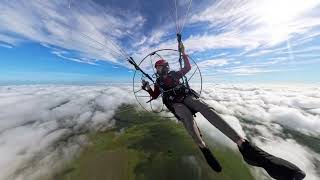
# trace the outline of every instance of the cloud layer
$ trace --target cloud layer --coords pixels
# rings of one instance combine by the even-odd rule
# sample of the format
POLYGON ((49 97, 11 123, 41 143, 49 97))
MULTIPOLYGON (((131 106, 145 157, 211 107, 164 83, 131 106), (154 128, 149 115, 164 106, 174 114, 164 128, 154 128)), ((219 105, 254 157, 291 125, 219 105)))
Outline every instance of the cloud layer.
MULTIPOLYGON (((0 159, 0 167, 3 171, 0 175, 0 179, 31 179, 44 175, 50 175, 53 169, 57 170, 74 157, 84 145, 88 143, 85 133, 92 131, 98 131, 112 126, 114 122, 112 118, 115 111, 120 104, 125 103, 136 104, 134 97, 128 85, 90 86, 69 86, 32 85, 28 86, 0 86, 0 151, 2 155, 0 159)), ((241 135, 250 139, 260 147, 271 153, 291 161, 307 172, 307 180, 314 180, 320 177, 316 164, 320 162, 320 150, 315 148, 312 144, 319 144, 320 130, 320 89, 316 87, 299 86, 253 85, 222 85, 205 84, 202 98, 214 108, 241 135), (306 138, 301 140, 301 136, 306 138)), ((235 149, 235 145, 209 123, 199 114, 196 119, 202 131, 223 144, 235 149)), ((258 175, 259 179, 264 179, 265 172, 254 168, 258 175)))
POLYGON ((83 134, 92 131, 97 131, 105 129, 113 125, 114 121, 112 118, 116 109, 123 103, 134 103, 132 96, 128 96, 130 89, 126 87, 82 86, 13 86, 9 87, 0 87, 1 106, 0 115, 0 150, 1 154, 0 163, 1 172, 0 179, 33 179, 38 176, 50 174, 52 169, 56 170, 63 167, 63 164, 74 157, 79 151, 83 145, 87 143, 87 138, 83 134))

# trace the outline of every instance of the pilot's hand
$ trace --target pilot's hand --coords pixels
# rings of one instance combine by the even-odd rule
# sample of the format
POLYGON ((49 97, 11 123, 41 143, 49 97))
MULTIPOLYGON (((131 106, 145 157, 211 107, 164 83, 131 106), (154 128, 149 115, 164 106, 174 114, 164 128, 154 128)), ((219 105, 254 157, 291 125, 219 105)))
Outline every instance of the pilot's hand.
POLYGON ((141 88, 147 91, 151 89, 148 81, 142 80, 142 87, 141 88))

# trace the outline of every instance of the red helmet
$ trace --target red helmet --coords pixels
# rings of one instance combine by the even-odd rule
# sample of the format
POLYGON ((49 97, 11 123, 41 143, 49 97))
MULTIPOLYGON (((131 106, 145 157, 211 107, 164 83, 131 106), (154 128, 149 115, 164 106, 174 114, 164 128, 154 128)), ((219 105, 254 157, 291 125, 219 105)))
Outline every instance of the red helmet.
POLYGON ((167 66, 168 64, 169 63, 165 60, 161 59, 159 60, 155 63, 155 67, 158 66, 167 66))

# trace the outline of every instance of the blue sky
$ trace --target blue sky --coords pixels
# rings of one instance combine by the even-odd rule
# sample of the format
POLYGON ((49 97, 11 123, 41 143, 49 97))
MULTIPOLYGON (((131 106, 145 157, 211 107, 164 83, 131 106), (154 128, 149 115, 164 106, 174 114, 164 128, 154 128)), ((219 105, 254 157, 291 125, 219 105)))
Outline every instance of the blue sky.
POLYGON ((157 49, 164 48, 176 48, 176 30, 182 30, 183 39, 188 54, 194 58, 201 69, 205 82, 233 82, 286 83, 290 82, 307 83, 320 82, 320 2, 316 0, 261 0, 257 1, 229 0, 195 0, 190 4, 191 0, 168 0, 164 1, 150 0, 110 0, 106 1, 90 0, 83 1, 67 0, 50 1, 46 0, 5 0, 0 5, 0 84, 48 83, 75 83, 79 84, 113 82, 130 82, 133 74, 132 68, 125 60, 125 55, 133 56, 136 61, 140 61, 145 55, 157 49))

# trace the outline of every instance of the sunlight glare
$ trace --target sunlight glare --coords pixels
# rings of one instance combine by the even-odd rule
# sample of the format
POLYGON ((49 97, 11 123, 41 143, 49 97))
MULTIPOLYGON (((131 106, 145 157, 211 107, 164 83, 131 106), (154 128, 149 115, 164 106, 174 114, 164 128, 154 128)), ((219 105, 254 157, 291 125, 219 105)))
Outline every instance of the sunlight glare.
POLYGON ((259 18, 265 23, 269 25, 280 25, 283 23, 289 23, 295 19, 297 17, 303 13, 306 12, 314 7, 319 3, 318 1, 314 0, 264 0, 260 5, 257 10, 258 12, 258 18, 259 18))
POLYGON ((254 11, 256 14, 259 22, 264 26, 266 31, 267 30, 271 40, 271 44, 275 44, 285 39, 288 39, 288 35, 294 30, 290 28, 290 24, 295 22, 296 19, 304 13, 308 12, 320 2, 316 0, 263 0, 254 11))

